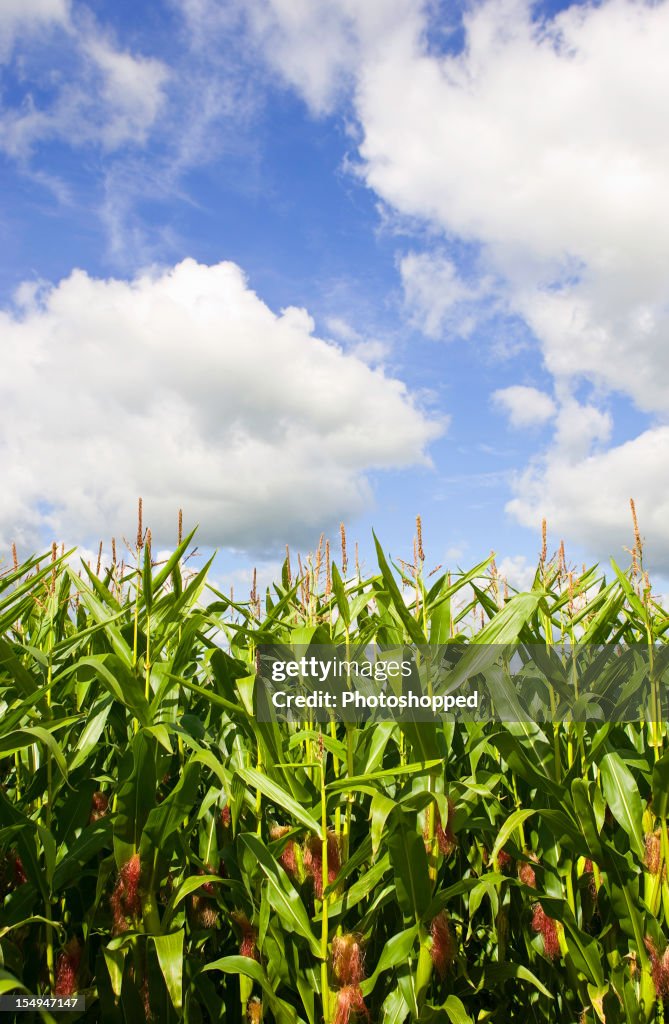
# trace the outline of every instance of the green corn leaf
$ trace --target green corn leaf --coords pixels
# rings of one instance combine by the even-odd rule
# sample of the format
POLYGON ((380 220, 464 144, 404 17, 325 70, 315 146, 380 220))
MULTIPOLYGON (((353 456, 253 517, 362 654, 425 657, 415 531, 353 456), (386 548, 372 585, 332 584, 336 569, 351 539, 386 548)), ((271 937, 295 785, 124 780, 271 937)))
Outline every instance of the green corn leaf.
POLYGON ((173 1007, 177 1011, 177 1015, 181 1020, 183 1004, 183 951, 185 935, 183 929, 169 934, 151 936, 157 957, 173 1007))
POLYGON ((603 789, 605 797, 613 815, 629 837, 631 846, 642 862, 645 856, 645 848, 642 825, 643 809, 635 778, 618 754, 613 751, 604 755, 600 763, 603 789))
POLYGON ((255 769, 247 768, 238 770, 236 774, 250 787, 259 791, 277 806, 282 808, 297 821, 301 823, 314 833, 322 837, 322 832, 320 822, 279 786, 265 775, 255 769))
POLYGON ((117 792, 116 813, 113 820, 114 844, 117 866, 122 867, 139 848, 143 829, 150 812, 156 805, 156 742, 142 731, 136 734, 119 767, 120 785, 117 792))
POLYGON ((392 604, 410 639, 414 643, 421 645, 426 644, 427 639, 419 625, 408 609, 384 554, 383 550, 375 534, 374 539, 378 562, 382 575, 383 583, 390 597, 392 604))
POLYGON ((487 964, 482 972, 486 983, 486 987, 493 989, 499 981, 503 982, 509 979, 526 981, 544 995, 552 998, 553 994, 528 967, 522 964, 502 963, 487 964))
POLYGON ((343 792, 354 790, 363 784, 367 785, 376 781, 389 780, 406 775, 418 776, 430 771, 443 763, 442 759, 433 759, 429 761, 398 766, 391 769, 369 773, 366 775, 354 776, 344 779, 333 781, 326 786, 328 792, 343 792))
POLYGON ((400 988, 394 988, 386 998, 383 1004, 382 1011, 382 1024, 402 1024, 410 1014, 411 1008, 407 1002, 400 988))
POLYGON ((343 621, 348 628, 351 623, 351 619, 349 603, 341 576, 334 560, 331 567, 332 586, 338 609, 343 621))
POLYGON ((108 849, 112 841, 112 821, 108 818, 104 818, 87 826, 75 840, 68 851, 56 865, 53 876, 53 888, 55 892, 61 892, 71 884, 81 878, 84 871, 91 861, 104 849, 108 849))
POLYGON ((55 739, 50 731, 40 726, 31 726, 8 734, 0 738, 0 754, 7 755, 13 754, 35 743, 43 744, 64 778, 67 778, 68 773, 66 761, 55 739))
POLYGON ((267 880, 269 898, 272 905, 288 929, 306 939, 314 956, 320 957, 320 943, 313 933, 306 910, 299 895, 286 874, 258 837, 249 833, 240 834, 239 841, 249 852, 251 856, 250 865, 258 867, 267 880))
POLYGON ((388 849, 394 873, 397 898, 404 915, 413 919, 417 922, 423 918, 431 901, 432 894, 428 871, 428 862, 423 837, 417 834, 415 828, 415 816, 406 814, 398 809, 389 822, 388 849))
POLYGON ((661 758, 656 762, 653 768, 652 781, 653 805, 654 812, 660 818, 664 820, 667 816, 669 805, 669 752, 665 752, 661 758))
POLYGON ((418 934, 418 927, 414 925, 395 934, 386 942, 371 976, 361 983, 361 989, 365 997, 373 992, 378 980, 383 973, 407 962, 410 958, 415 947, 418 934))
POLYGON ((235 975, 242 975, 251 979, 261 988, 263 995, 276 1019, 277 1024, 303 1024, 302 1019, 298 1017, 294 1008, 276 995, 274 989, 261 965, 248 957, 233 955, 209 962, 202 968, 203 972, 208 972, 216 970, 235 975))
POLYGON ((456 995, 450 995, 442 1005, 442 1007, 452 1024, 473 1024, 473 1018, 468 1015, 462 1002, 456 995))
POLYGON ((115 996, 119 999, 121 992, 124 966, 126 957, 126 949, 103 947, 103 954, 110 980, 112 990, 115 996))
POLYGON ((150 725, 149 706, 143 693, 142 684, 136 675, 121 658, 114 654, 100 654, 80 659, 62 675, 69 675, 80 672, 82 668, 89 668, 111 695, 134 714, 142 725, 150 725))

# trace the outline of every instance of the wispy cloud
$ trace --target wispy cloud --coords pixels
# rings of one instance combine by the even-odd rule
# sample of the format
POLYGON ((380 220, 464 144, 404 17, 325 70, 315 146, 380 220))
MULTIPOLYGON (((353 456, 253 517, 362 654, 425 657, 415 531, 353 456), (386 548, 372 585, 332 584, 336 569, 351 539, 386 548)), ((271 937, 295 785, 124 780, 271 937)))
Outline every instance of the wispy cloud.
POLYGON ((129 47, 107 23, 96 18, 84 3, 75 8, 57 0, 33 0, 25 5, 0 9, 0 64, 5 86, 0 111, 0 148, 30 180, 43 185, 64 206, 85 205, 89 216, 98 216, 107 233, 109 261, 127 274, 155 259, 168 259, 180 250, 170 223, 157 232, 145 224, 139 212, 143 202, 194 202, 183 182, 189 171, 212 162, 223 154, 253 149, 252 124, 256 109, 255 90, 243 58, 211 36, 198 35, 186 6, 175 5, 174 37, 158 58, 153 52, 154 41, 146 38, 147 53, 136 40, 129 47), (61 175, 50 146, 86 153, 84 182, 73 193, 65 170, 61 175), (221 62, 221 49, 229 55, 221 62))
POLYGON ((60 140, 74 147, 97 145, 110 152, 126 145, 143 145, 164 103, 168 69, 160 60, 121 49, 87 11, 76 18, 65 5, 44 4, 33 9, 33 17, 15 18, 13 32, 5 53, 5 74, 12 79, 12 89, 6 89, 4 103, 0 113, 0 147, 11 157, 27 161, 39 144, 60 140), (54 67, 53 58, 57 53, 58 59, 54 67))
POLYGON ((412 322, 427 336, 434 339, 442 338, 449 339, 456 337, 466 338, 471 334, 482 315, 483 300, 490 297, 490 282, 482 280, 472 284, 464 279, 456 263, 442 251, 437 249, 430 252, 411 252, 400 259, 399 267, 404 293, 405 306, 412 322))

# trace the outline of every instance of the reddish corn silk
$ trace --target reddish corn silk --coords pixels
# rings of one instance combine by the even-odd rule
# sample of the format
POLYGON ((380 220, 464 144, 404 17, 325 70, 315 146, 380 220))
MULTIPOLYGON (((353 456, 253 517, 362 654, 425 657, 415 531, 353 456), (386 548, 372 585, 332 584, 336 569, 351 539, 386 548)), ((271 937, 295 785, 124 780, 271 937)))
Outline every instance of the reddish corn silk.
POLYGON ((4 899, 10 892, 23 884, 27 881, 25 870, 20 857, 15 851, 10 849, 6 853, 4 859, 0 861, 0 899, 4 899))
MULTIPOLYGON (((312 836, 307 842, 304 857, 304 866, 313 879, 315 896, 322 901, 324 889, 322 849, 322 840, 317 836, 312 836)), ((338 839, 334 831, 329 831, 327 838, 327 874, 328 884, 332 884, 340 871, 341 865, 338 839)))
POLYGON ((591 859, 587 858, 584 863, 582 875, 589 876, 589 882, 588 887, 591 898, 595 901, 597 900, 598 888, 594 872, 594 866, 591 859))
MULTIPOLYGON (((215 904, 200 893, 196 892, 190 896, 190 905, 191 911, 190 920, 194 927, 208 930, 214 928, 218 922, 219 913, 215 904)), ((213 882, 206 882, 201 885, 201 892, 210 895, 215 895, 215 887, 213 882)), ((198 868, 197 875, 216 874, 215 870, 212 865, 207 864, 204 869, 198 868)))
POLYGON ((348 1024, 352 1017, 355 1018, 363 1017, 365 1020, 370 1021, 370 1014, 365 1002, 361 991, 358 985, 348 985, 341 988, 337 995, 337 1004, 333 1024, 348 1024))
POLYGON ((139 853, 135 853, 121 869, 117 883, 110 898, 112 913, 114 935, 128 930, 127 917, 135 918, 141 916, 141 897, 139 889, 139 885, 141 874, 141 865, 139 853))
POLYGON ((513 863, 513 859, 507 852, 502 849, 498 854, 498 862, 499 870, 503 872, 510 869, 513 863))
POLYGON ((121 870, 121 879, 125 888, 125 898, 126 912, 135 917, 141 913, 141 899, 139 891, 139 885, 141 874, 141 865, 139 853, 135 853, 126 863, 121 870))
POLYGON ((221 810, 221 822, 222 826, 226 829, 231 826, 231 810, 230 806, 227 802, 221 810))
MULTIPOLYGON (((529 861, 524 861, 519 864, 518 871, 518 875, 521 882, 529 887, 534 888, 536 887, 536 877, 534 869, 529 861)), ((529 855, 531 861, 538 864, 538 861, 535 855, 531 853, 529 855)))
POLYGON ((23 884, 27 881, 27 877, 25 871, 21 858, 18 854, 14 854, 13 859, 13 867, 14 883, 17 887, 23 884))
POLYGON ((293 877, 297 875, 298 871, 296 849, 294 840, 290 840, 279 857, 279 861, 286 873, 293 877))
POLYGON ((447 857, 451 855, 457 846, 457 839, 452 830, 452 823, 456 808, 453 801, 449 796, 448 801, 448 818, 446 828, 444 831, 439 811, 435 809, 436 815, 436 823, 435 832, 440 852, 447 857))
MULTIPOLYGON (((201 890, 208 895, 214 895, 215 893, 214 882, 207 882, 202 884, 201 890)), ((211 874, 216 874, 214 867, 210 864, 206 864, 204 869, 200 868, 196 871, 199 876, 211 874)))
POLYGON ((68 997, 77 991, 77 981, 82 951, 77 939, 73 938, 58 955, 56 963, 54 995, 58 997, 68 997))
POLYGON ((544 949, 545 955, 551 959, 555 959, 560 956, 560 948, 556 921, 548 916, 543 909, 540 903, 536 903, 533 908, 532 929, 536 932, 542 935, 544 949))
POLYGON ((103 792, 100 791, 93 793, 91 800, 91 809, 89 822, 92 823, 99 820, 107 814, 109 803, 109 796, 103 792))
POLYGON ((151 1023, 155 1020, 155 1016, 151 1006, 149 986, 148 981, 148 977, 145 975, 139 990, 142 999, 146 1021, 151 1023))
POLYGON ((443 911, 432 920, 430 932, 432 940, 430 951, 432 961, 437 972, 442 980, 446 975, 455 957, 454 944, 447 912, 443 911))
MULTIPOLYGON (((294 840, 289 840, 278 858, 279 862, 283 868, 291 877, 295 877, 298 871, 296 849, 294 840)), ((275 825, 270 828, 269 836, 272 841, 280 840, 291 831, 290 826, 285 826, 275 825)))
POLYGON ((661 957, 652 939, 648 936, 644 938, 644 943, 649 955, 651 966, 651 973, 657 997, 662 998, 669 996, 669 947, 668 945, 661 957))
MULTIPOLYGON (((448 797, 448 819, 446 829, 443 828, 442 820, 438 809, 435 805, 433 811, 435 819, 434 835, 437 841, 439 850, 444 857, 449 857, 453 852, 457 846, 457 839, 452 830, 452 819, 455 812, 455 806, 452 800, 448 797)), ((427 820, 423 832, 424 841, 428 849, 430 840, 428 822, 427 820)))
POLYGON ((258 960, 258 954, 255 939, 252 935, 249 934, 244 936, 239 948, 239 955, 252 959, 258 960))
POLYGON ((258 934, 256 929, 252 926, 244 912, 237 911, 232 914, 233 919, 239 927, 242 933, 242 938, 239 949, 239 955, 259 961, 259 954, 257 948, 257 942, 258 934))
POLYGON ((354 985, 359 985, 365 976, 364 967, 364 954, 358 937, 354 933, 334 937, 332 944, 332 969, 338 984, 343 986, 354 985))

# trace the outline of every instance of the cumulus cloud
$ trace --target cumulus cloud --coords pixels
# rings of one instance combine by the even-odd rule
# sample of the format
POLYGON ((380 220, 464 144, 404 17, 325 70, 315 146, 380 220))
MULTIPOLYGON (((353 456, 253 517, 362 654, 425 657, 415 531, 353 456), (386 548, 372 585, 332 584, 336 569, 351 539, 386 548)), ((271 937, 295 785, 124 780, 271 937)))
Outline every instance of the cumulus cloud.
MULTIPOLYGON (((323 74, 337 78, 343 60, 355 83, 353 100, 360 131, 360 172, 369 186, 395 210, 482 246, 486 261, 506 283, 509 299, 539 336, 552 372, 566 376, 593 375, 633 396, 643 408, 658 408, 669 381, 666 261, 669 256, 669 212, 663 198, 669 143, 659 130, 669 78, 665 55, 669 29, 669 5, 617 0, 595 5, 575 4, 552 17, 535 21, 528 0, 492 0, 471 6, 464 14, 464 44, 459 51, 441 55, 428 47, 429 5, 407 0, 389 11, 385 4, 358 5, 341 0, 296 4, 281 0, 255 0, 250 6, 273 26, 266 41, 268 61, 277 62, 277 39, 283 39, 297 70, 312 52, 309 28, 332 19, 355 40, 348 48, 340 41, 341 60, 322 55, 323 74), (630 375, 628 359, 641 355, 645 369, 630 375)), ((318 97, 298 70, 287 76, 311 103, 318 97)), ((425 276, 429 256, 415 257, 406 270, 425 276)), ((440 321, 438 307, 428 330, 440 321)), ((449 269, 442 259, 437 278, 449 269)))
POLYGON ((629 504, 630 496, 635 499, 641 529, 652 564, 664 573, 669 572, 669 546, 668 541, 669 501, 666 485, 669 445, 669 426, 651 428, 629 442, 574 460, 555 448, 525 471, 518 483, 518 496, 511 501, 508 508, 522 524, 533 527, 545 516, 552 531, 564 536, 578 539, 599 557, 618 556, 626 564, 629 557, 622 549, 632 547, 633 541, 629 504))
POLYGON ((669 70, 664 54, 669 32, 669 6, 616 0, 597 5, 574 5, 548 20, 532 21, 530 4, 516 0, 492 0, 472 7, 464 17, 465 45, 458 54, 428 54, 423 40, 410 23, 392 46, 359 64, 356 108, 364 136, 359 150, 366 182, 393 208, 482 246, 483 259, 504 284, 506 300, 526 321, 540 341, 548 369, 560 380, 586 378, 603 387, 624 392, 642 409, 667 412, 669 388, 669 286, 663 270, 669 256, 669 214, 662 197, 669 145, 657 128, 662 122, 662 98, 669 86, 669 70))
POLYGON ((428 55, 415 31, 396 36, 396 47, 377 53, 360 68, 357 105, 365 135, 361 150, 368 182, 399 210, 437 220, 460 234, 507 247, 515 244, 541 261, 559 268, 566 254, 605 270, 615 253, 615 263, 633 267, 636 254, 629 253, 628 243, 645 229, 653 236, 648 245, 666 247, 654 220, 667 146, 657 136, 667 72, 663 54, 669 19, 667 6, 612 0, 596 7, 575 5, 542 23, 532 22, 530 5, 518 0, 490 0, 471 9, 465 17, 466 46, 453 56, 428 55), (627 55, 622 67, 618 56, 622 50, 627 55))
POLYGON ((531 589, 536 572, 536 564, 532 564, 525 555, 515 555, 511 556, 505 556, 498 561, 497 566, 498 576, 507 583, 510 588, 517 591, 526 591, 531 589))
MULTIPOLYGON (((419 27, 421 5, 412 0, 394 0, 391 12, 386 0, 318 0, 248 0, 244 5, 245 17, 253 35, 265 52, 268 61, 287 83, 297 88, 313 112, 326 114, 354 83, 359 63, 366 54, 384 46, 398 28, 408 21, 419 27)), ((180 0, 189 11, 197 10, 198 22, 209 16, 216 0, 180 0)))
POLYGON ((492 395, 493 404, 506 413, 513 428, 521 428, 544 424, 554 416, 556 411, 556 405, 550 395, 534 387, 522 385, 515 385, 496 390, 492 395))
MULTIPOLYGON (((620 392, 662 424, 669 414, 669 208, 664 200, 669 141, 662 129, 668 81, 669 4, 624 0, 574 4, 550 16, 538 16, 530 0, 483 0, 464 9, 462 45, 439 52, 429 34, 432 6, 415 1, 385 14, 383 29, 368 31, 353 17, 345 0, 323 0, 310 6, 312 18, 336 8, 356 38, 344 72, 336 60, 326 60, 328 73, 346 75, 359 135, 359 175, 390 209, 430 227, 439 257, 439 234, 477 245, 482 273, 490 274, 504 308, 521 316, 535 335, 558 395, 571 394, 583 379, 596 387, 598 395, 620 392)), ((576 540, 613 543, 625 534, 629 493, 650 509, 657 509, 657 481, 668 467, 660 443, 667 429, 661 425, 609 450, 612 421, 606 408, 565 402, 560 406, 553 443, 520 477, 510 512, 529 526, 545 512, 569 524, 576 540), (599 515, 611 526, 598 530, 599 515)), ((458 306, 460 281, 444 261, 432 277, 426 272, 435 254, 425 253, 404 268, 410 312, 432 336, 444 331, 458 306)), ((292 42, 289 66, 297 69, 306 37, 300 37, 280 0, 264 2, 292 42)), ((648 513, 648 529, 662 557, 669 556, 669 529, 655 510, 648 513)), ((307 77, 289 69, 283 71, 313 106, 319 100, 307 77)), ((540 398, 534 413, 547 419, 552 408, 540 398)))
POLYGON ((613 426, 613 422, 609 413, 591 404, 582 404, 572 399, 567 399, 561 406, 556 419, 556 428, 553 443, 555 451, 562 457, 573 459, 581 459, 590 454, 592 450, 606 443, 610 438, 613 426))
POLYGON ((0 538, 6 546, 13 538, 34 546, 44 531, 57 537, 88 538, 131 530, 132 509, 141 493, 155 538, 172 537, 175 510, 182 505, 189 521, 200 522, 199 542, 257 549, 281 542, 309 543, 315 532, 359 513, 372 502, 370 471, 428 463, 427 444, 441 432, 441 425, 423 415, 402 383, 313 335, 313 322, 305 309, 289 308, 276 315, 252 291, 235 263, 204 266, 188 259, 172 269, 143 274, 131 281, 96 280, 79 270, 52 288, 21 287, 15 310, 0 313, 0 335, 4 369, 0 391, 5 423, 2 442, 3 486, 0 498, 0 538))

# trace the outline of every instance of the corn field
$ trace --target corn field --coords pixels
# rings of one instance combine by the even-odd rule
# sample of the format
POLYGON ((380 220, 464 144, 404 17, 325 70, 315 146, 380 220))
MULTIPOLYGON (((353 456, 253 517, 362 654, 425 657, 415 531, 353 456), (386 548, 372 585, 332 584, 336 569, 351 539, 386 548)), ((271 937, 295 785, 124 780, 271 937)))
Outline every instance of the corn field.
MULTIPOLYGON (((20 564, 15 552, 0 579, 0 889, 0 993, 85 997, 85 1007, 67 1018, 80 1021, 287 1024, 545 1022, 626 1024, 662 1021, 669 1001, 669 917, 668 848, 669 754, 661 713, 632 722, 480 723, 262 723, 254 712, 256 653, 262 644, 558 644, 644 644, 651 653, 664 650, 669 618, 652 595, 637 531, 630 569, 568 568, 563 549, 550 558, 544 546, 531 590, 509 590, 490 558, 467 572, 428 572, 419 528, 413 563, 391 562, 377 541, 378 570, 365 578, 349 565, 344 533, 335 559, 328 546, 293 567, 287 553, 280 582, 242 602, 208 584, 209 563, 193 571, 191 532, 162 565, 152 559, 151 536, 140 526, 131 558, 93 567, 58 549, 20 564)), ((56 1019, 44 1009, 15 1014, 18 1021, 56 1019)))

